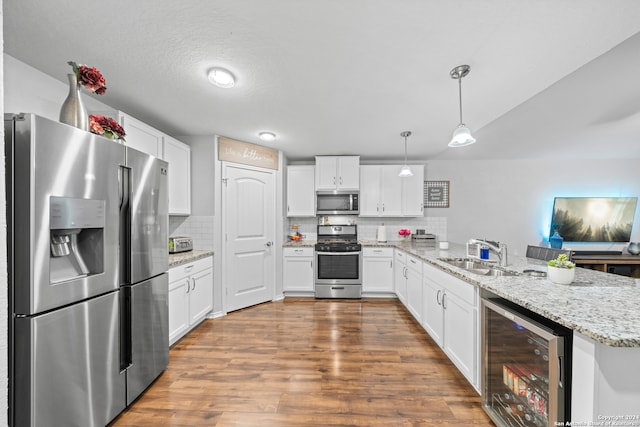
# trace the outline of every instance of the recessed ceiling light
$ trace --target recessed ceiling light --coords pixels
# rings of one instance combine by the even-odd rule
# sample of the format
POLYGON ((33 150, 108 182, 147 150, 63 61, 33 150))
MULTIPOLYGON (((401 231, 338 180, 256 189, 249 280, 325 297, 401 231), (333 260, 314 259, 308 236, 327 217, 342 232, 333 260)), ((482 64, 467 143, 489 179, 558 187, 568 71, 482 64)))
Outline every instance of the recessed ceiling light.
POLYGON ((263 131, 265 132, 260 132, 258 135, 261 140, 266 141, 274 141, 276 138, 276 134, 272 132, 271 132, 263 131))
POLYGON ((212 68, 208 73, 208 78, 211 83, 219 87, 224 88, 232 88, 235 84, 235 79, 232 73, 226 69, 220 68, 212 68))

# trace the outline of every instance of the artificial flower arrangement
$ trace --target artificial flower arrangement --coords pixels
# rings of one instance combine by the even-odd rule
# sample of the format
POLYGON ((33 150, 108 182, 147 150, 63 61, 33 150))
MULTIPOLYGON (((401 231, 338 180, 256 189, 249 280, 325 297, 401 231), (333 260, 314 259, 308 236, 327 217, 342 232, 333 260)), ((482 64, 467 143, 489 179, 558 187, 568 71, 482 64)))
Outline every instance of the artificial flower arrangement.
POLYGON ((101 115, 89 115, 89 129, 92 133, 107 137, 109 139, 126 141, 125 140, 126 133, 120 124, 112 118, 101 115))
POLYGON ((412 235, 411 234, 410 230, 406 229, 400 229, 398 233, 399 235, 404 237, 408 236, 412 235))
POLYGON ((106 82, 100 71, 94 67, 90 67, 84 64, 78 64, 73 61, 69 61, 68 63, 73 69, 79 84, 91 92, 102 96, 106 91, 106 82))

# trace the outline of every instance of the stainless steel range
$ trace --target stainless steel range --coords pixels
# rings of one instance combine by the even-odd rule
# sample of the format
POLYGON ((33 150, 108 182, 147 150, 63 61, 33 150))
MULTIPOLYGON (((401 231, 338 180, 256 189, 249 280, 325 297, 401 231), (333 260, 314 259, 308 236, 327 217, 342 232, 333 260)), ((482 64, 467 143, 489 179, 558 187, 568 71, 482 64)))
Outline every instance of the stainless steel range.
POLYGON ((315 246, 315 266, 314 270, 315 292, 315 298, 347 298, 356 299, 361 298, 362 278, 362 249, 357 240, 357 225, 317 225, 318 242, 315 246))

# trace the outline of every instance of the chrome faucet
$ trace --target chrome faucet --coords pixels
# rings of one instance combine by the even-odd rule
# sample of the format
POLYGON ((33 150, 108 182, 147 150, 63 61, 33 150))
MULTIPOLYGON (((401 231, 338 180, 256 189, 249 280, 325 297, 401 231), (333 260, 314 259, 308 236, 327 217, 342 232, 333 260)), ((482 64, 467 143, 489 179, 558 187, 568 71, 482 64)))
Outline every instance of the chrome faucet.
POLYGON ((507 266, 507 248, 506 244, 488 240, 484 239, 469 239, 467 244, 478 244, 485 245, 498 256, 499 260, 499 265, 503 267, 507 266))

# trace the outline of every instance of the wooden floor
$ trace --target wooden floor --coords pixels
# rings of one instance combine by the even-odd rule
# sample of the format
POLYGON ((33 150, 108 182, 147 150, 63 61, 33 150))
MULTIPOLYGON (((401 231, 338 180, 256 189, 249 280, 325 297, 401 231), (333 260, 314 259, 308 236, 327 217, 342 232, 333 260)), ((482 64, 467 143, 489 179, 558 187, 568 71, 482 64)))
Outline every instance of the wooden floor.
POLYGON ((113 422, 111 426, 256 426, 260 427, 307 426, 398 426, 457 425, 494 426, 481 408, 480 398, 442 352, 397 300, 324 300, 288 298, 283 301, 267 303, 231 313, 224 317, 206 321, 171 348, 169 367, 140 399, 113 422))

